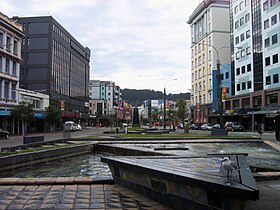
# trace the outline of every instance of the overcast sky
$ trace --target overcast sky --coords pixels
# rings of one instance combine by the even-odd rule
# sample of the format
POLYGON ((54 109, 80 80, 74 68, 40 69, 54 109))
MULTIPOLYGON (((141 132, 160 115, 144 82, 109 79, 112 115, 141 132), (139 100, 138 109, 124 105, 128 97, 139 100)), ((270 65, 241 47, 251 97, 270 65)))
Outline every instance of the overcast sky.
POLYGON ((198 5, 201 0, 85 0, 50 0, 46 1, 32 0, 1 0, 0 11, 9 17, 16 16, 22 17, 35 16, 52 16, 83 45, 91 48, 91 79, 96 79, 109 81, 113 81, 122 88, 139 89, 150 89, 163 91, 165 85, 168 93, 174 93, 187 92, 191 87, 191 62, 190 45, 191 41, 190 26, 186 23, 191 13, 198 5))

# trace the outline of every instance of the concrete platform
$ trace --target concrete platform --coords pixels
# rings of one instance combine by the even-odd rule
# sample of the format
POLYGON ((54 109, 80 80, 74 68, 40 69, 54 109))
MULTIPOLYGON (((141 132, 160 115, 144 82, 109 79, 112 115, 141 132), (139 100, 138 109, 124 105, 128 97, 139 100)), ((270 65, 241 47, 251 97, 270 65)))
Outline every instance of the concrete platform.
POLYGON ((101 161, 109 164, 111 172, 116 183, 128 189, 139 193, 175 209, 205 209, 209 208, 226 209, 244 209, 247 200, 255 200, 259 198, 259 193, 258 188, 251 173, 245 156, 237 156, 233 155, 230 159, 235 161, 240 166, 240 170, 234 172, 230 178, 226 178, 226 173, 221 166, 221 157, 181 157, 183 156, 163 157, 102 157, 101 161))
POLYGON ((116 185, 98 184, 100 185, 85 185, 82 184, 78 185, 22 185, 0 186, 0 210, 8 209, 11 210, 20 209, 58 209, 62 210, 73 209, 112 209, 116 210, 127 209, 137 209, 148 210, 152 209, 157 210, 168 210, 169 208, 145 197, 125 189, 116 185))

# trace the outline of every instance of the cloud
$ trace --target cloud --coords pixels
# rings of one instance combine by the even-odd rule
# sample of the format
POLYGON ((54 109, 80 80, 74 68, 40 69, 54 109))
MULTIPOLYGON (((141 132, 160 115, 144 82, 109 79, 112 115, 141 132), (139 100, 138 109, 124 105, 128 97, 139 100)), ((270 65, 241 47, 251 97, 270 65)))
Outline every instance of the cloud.
POLYGON ((162 90, 165 82, 171 78, 179 78, 176 82, 168 82, 168 92, 186 92, 191 87, 190 50, 190 28, 187 22, 189 16, 198 4, 198 0, 194 1, 178 0, 86 0, 79 1, 69 0, 50 0, 46 1, 28 0, 24 1, 16 0, 1 0, 1 6, 2 12, 9 16, 40 16, 51 15, 83 45, 89 47, 92 53, 91 58, 91 78, 97 79, 112 80, 122 88, 149 89, 162 90))

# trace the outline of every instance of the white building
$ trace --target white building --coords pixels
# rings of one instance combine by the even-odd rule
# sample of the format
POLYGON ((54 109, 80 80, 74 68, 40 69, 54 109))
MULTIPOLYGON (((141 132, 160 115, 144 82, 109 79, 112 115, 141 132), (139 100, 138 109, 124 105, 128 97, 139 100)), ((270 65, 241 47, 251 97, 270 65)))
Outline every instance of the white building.
POLYGON ((12 127, 12 121, 10 117, 10 111, 12 107, 18 104, 19 77, 20 73, 21 51, 21 45, 22 39, 24 35, 22 30, 22 26, 6 16, 0 12, 0 128, 6 129, 12 127))
POLYGON ((90 80, 89 93, 90 100, 93 105, 93 100, 98 100, 99 104, 102 99, 106 105, 106 110, 108 110, 107 114, 113 114, 114 112, 114 107, 119 106, 121 106, 122 102, 122 96, 121 92, 120 87, 115 84, 114 82, 110 81, 90 80))
MULTIPOLYGON (((203 0, 198 6, 191 15, 187 23, 191 25, 191 39, 192 43, 191 52, 191 63, 192 81, 191 102, 193 105, 197 105, 196 109, 200 109, 201 105, 212 103, 213 93, 212 80, 217 79, 212 77, 212 70, 217 70, 217 59, 219 59, 222 64, 230 64, 230 31, 229 0, 203 0)), ((206 122, 208 113, 203 113, 194 111, 194 119, 195 123, 199 123, 206 122)))

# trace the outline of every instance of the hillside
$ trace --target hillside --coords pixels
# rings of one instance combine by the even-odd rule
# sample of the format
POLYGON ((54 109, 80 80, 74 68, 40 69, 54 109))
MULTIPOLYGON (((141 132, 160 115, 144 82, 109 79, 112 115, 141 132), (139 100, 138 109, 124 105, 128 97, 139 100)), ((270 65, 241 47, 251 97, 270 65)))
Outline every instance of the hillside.
MULTIPOLYGON (((126 101, 134 106, 137 106, 141 104, 146 100, 152 100, 163 99, 163 92, 146 89, 141 90, 131 89, 124 89, 120 91, 122 92, 122 98, 126 101)), ((167 96, 167 100, 176 100, 181 99, 185 100, 190 99, 190 94, 188 93, 182 93, 178 94, 168 94, 167 96)))

